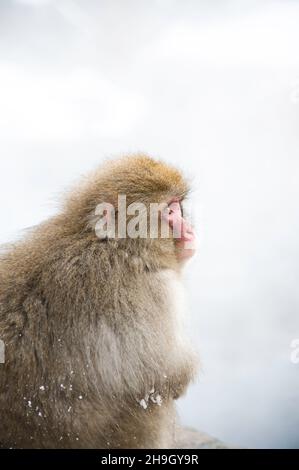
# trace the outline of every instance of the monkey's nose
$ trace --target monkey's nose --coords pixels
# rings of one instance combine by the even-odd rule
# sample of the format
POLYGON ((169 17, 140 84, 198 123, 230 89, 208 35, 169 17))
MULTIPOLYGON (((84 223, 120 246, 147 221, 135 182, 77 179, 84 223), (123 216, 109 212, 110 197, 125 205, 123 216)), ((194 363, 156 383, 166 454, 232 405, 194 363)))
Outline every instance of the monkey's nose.
POLYGON ((193 227, 189 224, 183 219, 182 229, 182 233, 181 240, 184 241, 193 241, 195 238, 195 233, 193 227))

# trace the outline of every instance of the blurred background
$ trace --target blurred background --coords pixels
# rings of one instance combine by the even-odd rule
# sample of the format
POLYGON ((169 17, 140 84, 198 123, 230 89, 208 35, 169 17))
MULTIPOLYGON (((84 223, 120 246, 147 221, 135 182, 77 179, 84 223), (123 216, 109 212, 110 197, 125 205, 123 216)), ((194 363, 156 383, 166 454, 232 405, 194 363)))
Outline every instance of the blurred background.
POLYGON ((106 157, 142 150, 180 166, 193 182, 192 200, 199 240, 199 253, 186 270, 191 332, 202 358, 202 370, 199 380, 179 403, 181 421, 230 443, 246 447, 299 447, 299 365, 291 362, 291 341, 299 337, 299 183, 299 52, 299 1, 245 0, 56 0, 0 0, 0 243, 6 243, 16 237, 23 228, 34 225, 55 213, 60 193, 82 174, 92 169, 106 157))

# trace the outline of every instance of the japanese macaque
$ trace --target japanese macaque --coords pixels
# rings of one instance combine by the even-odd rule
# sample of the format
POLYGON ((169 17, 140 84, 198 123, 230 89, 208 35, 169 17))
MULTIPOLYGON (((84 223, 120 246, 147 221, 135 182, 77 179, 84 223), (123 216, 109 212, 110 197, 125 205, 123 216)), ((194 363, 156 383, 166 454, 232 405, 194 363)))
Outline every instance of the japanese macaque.
POLYGON ((182 324, 184 312, 181 279, 182 264, 194 253, 194 231, 183 217, 182 203, 189 189, 179 170, 144 155, 134 155, 106 163, 67 194, 59 214, 36 228, 22 240, 6 249, 0 259, 0 338, 5 344, 5 361, 0 367, 0 446, 18 448, 164 448, 173 446, 176 415, 174 401, 182 395, 195 376, 198 359, 184 335, 182 324), (125 195, 127 207, 135 203, 142 204, 144 218, 138 223, 149 222, 148 210, 151 204, 165 204, 158 217, 158 234, 152 238, 149 230, 142 236, 127 236, 130 226, 134 226, 134 214, 128 210, 124 215, 119 205, 119 195, 125 195), (97 210, 101 203, 109 204, 115 211, 97 210), (110 229, 103 235, 104 225, 113 222, 114 234, 110 229), (169 229, 169 236, 162 236, 166 225, 169 229), (122 229, 125 216, 127 225, 122 229))

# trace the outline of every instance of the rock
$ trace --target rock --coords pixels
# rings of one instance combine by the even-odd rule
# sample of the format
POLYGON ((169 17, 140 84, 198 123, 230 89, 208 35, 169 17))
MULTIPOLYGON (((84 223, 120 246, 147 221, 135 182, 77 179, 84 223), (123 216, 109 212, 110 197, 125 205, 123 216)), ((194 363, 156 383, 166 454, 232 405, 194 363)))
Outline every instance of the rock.
POLYGON ((230 446, 211 436, 202 432, 197 431, 190 428, 179 427, 176 431, 176 437, 175 439, 176 443, 175 448, 180 449, 222 449, 235 448, 232 446, 230 446))

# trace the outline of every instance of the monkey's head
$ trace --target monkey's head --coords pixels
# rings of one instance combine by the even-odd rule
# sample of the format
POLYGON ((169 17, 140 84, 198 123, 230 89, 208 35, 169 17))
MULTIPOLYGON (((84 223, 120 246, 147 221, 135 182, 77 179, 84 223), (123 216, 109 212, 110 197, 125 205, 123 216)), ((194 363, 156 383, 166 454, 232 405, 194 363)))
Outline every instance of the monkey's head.
POLYGON ((160 161, 155 160, 146 155, 134 155, 107 162, 83 182, 81 186, 71 193, 66 203, 65 210, 68 220, 72 220, 75 230, 85 234, 90 232, 102 242, 114 242, 120 248, 126 246, 133 250, 149 249, 157 255, 175 259, 177 263, 182 262, 194 255, 195 247, 195 235, 192 227, 184 217, 183 208, 183 203, 189 191, 188 184, 179 171, 173 167, 160 161))

